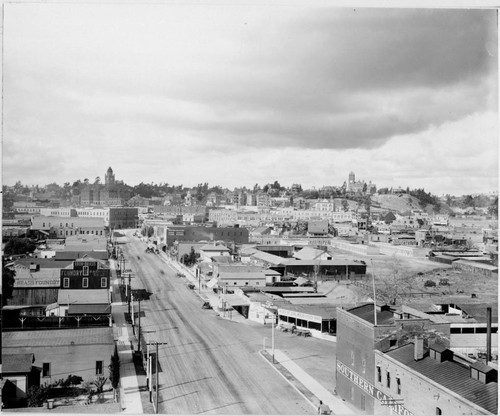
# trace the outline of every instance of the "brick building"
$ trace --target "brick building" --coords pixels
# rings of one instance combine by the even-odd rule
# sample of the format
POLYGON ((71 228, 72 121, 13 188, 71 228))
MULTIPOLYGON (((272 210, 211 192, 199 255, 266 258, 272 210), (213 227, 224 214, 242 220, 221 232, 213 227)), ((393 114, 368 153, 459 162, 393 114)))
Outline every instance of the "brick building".
POLYGON ((498 395, 497 370, 480 363, 475 363, 466 359, 458 357, 450 350, 438 344, 433 344, 428 348, 424 348, 423 340, 415 339, 414 343, 409 343, 386 353, 375 351, 376 371, 375 389, 379 392, 379 396, 394 399, 387 402, 381 401, 375 401, 375 414, 386 415, 392 414, 433 415, 465 415, 498 414, 498 395))
MULTIPOLYGON (((374 304, 366 304, 347 310, 337 309, 337 346, 336 369, 336 386, 339 396, 353 405, 364 414, 374 414, 376 401, 388 400, 375 386, 376 375, 375 350, 385 352, 410 342, 411 336, 417 334, 424 338, 427 345, 438 343, 449 347, 449 324, 432 322, 428 319, 415 318, 406 313, 404 317, 386 306, 375 309, 374 304)), ((408 409, 400 408, 400 414, 411 414, 408 409)))

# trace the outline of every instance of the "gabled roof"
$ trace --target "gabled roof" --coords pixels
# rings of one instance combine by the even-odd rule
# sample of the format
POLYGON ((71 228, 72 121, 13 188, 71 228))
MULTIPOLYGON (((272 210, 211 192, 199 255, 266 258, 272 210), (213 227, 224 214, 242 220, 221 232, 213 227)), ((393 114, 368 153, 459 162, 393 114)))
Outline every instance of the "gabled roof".
POLYGON ((311 247, 304 247, 292 256, 300 260, 309 260, 316 259, 322 255, 326 253, 327 254, 329 254, 322 250, 321 250, 311 247))
POLYGON ((6 355, 2 354, 2 371, 4 374, 13 373, 27 373, 31 372, 32 368, 35 358, 33 353, 29 353, 25 354, 8 354, 6 355))

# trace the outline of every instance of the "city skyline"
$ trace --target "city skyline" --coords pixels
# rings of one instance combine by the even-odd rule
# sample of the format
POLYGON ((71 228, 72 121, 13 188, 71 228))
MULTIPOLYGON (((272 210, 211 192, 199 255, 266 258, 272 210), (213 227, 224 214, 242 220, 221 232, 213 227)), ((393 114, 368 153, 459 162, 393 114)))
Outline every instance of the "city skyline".
POLYGON ((357 9, 295 3, 286 7, 275 2, 266 5, 94 4, 33 4, 5 4, 4 9, 3 184, 13 184, 18 180, 27 185, 70 182, 103 175, 108 166, 112 166, 118 178, 131 185, 154 182, 191 187, 201 182, 228 187, 262 185, 277 180, 284 186, 300 183, 305 188, 342 185, 351 170, 361 179, 381 187, 422 188, 437 195, 446 194, 459 195, 495 191, 498 187, 498 56, 496 10, 424 9, 357 9))

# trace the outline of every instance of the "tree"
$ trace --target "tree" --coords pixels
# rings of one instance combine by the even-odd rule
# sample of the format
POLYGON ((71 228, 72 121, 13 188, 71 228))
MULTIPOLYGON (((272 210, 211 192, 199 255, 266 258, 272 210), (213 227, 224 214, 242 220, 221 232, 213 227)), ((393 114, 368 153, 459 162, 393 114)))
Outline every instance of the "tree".
POLYGON ((344 212, 348 212, 349 210, 349 204, 347 200, 347 199, 344 198, 342 201, 342 207, 344 211, 344 212))
POLYGON ((115 347, 113 355, 112 354, 109 367, 109 371, 110 377, 109 377, 112 386, 115 391, 115 401, 116 399, 116 391, 118 388, 120 380, 120 361, 117 346, 115 343, 115 347))
POLYGON ((8 268, 4 265, 2 269, 2 304, 3 306, 7 305, 7 301, 12 298, 15 279, 15 271, 8 268))
POLYGON ((401 265, 399 260, 394 257, 388 274, 381 276, 376 276, 376 280, 378 284, 376 289, 377 299, 380 299, 387 304, 394 305, 399 304, 411 297, 410 293, 412 292, 414 279, 401 265))
POLYGON ((19 238, 16 237, 9 239, 4 248, 4 252, 6 256, 24 254, 32 252, 36 249, 36 245, 28 238, 19 238))
POLYGON ((47 383, 40 386, 34 385, 29 387, 26 395, 27 405, 29 407, 39 407, 43 405, 47 399, 50 387, 47 383))
POLYGON ((396 220, 396 216, 392 212, 388 212, 383 219, 386 224, 390 224, 396 220))
POLYGON ((488 207, 488 213, 493 216, 498 216, 498 195, 494 200, 492 204, 488 207))

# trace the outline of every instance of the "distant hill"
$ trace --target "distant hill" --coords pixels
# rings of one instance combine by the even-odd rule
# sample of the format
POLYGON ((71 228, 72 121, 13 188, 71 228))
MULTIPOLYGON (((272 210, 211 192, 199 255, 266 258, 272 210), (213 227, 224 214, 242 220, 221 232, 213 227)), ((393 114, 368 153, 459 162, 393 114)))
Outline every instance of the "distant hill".
MULTIPOLYGON (((418 198, 415 197, 408 194, 376 194, 371 197, 373 207, 379 207, 383 210, 386 209, 400 214, 406 212, 413 210, 422 210, 430 214, 434 213, 435 205, 429 204, 422 206, 418 198)), ((440 209, 439 213, 446 214, 453 212, 453 211, 447 204, 440 202, 440 209)))

